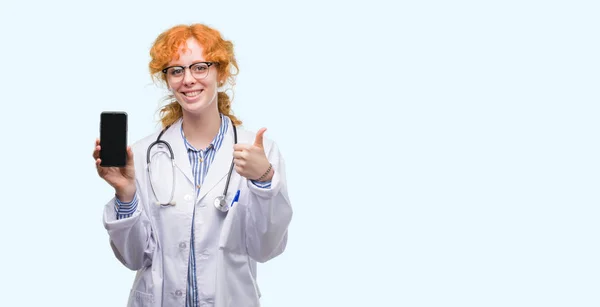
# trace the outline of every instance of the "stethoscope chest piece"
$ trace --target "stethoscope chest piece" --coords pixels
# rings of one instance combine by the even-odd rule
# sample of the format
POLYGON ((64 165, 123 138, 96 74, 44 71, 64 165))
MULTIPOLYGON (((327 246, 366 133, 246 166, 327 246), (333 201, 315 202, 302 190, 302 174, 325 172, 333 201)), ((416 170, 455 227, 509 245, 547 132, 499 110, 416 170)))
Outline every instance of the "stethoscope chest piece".
POLYGON ((226 204, 225 198, 221 195, 219 196, 217 196, 214 201, 214 205, 219 211, 223 212, 227 212, 229 209, 229 208, 226 204))

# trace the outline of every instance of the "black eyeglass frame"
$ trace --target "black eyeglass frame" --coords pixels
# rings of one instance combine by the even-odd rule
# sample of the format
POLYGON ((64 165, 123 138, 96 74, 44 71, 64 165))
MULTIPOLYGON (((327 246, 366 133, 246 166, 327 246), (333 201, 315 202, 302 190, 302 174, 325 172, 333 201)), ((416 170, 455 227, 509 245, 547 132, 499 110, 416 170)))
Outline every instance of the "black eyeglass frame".
POLYGON ((209 68, 213 65, 218 64, 218 62, 211 62, 206 61, 202 62, 199 62, 193 63, 186 67, 186 66, 171 66, 167 67, 162 70, 162 71, 165 75, 169 69, 172 68, 180 68, 185 71, 186 68, 190 69, 190 71, 192 67, 199 64, 206 64, 208 67, 209 68))

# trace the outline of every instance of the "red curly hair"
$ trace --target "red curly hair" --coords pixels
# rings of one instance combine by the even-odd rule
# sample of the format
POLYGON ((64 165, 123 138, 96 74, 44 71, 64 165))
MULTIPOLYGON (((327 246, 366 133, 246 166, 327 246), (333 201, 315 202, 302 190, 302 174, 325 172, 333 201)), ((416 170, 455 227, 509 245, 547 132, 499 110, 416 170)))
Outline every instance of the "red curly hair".
MULTIPOLYGON (((207 61, 217 62, 219 86, 223 86, 225 80, 233 87, 235 84, 235 77, 239 71, 236 59, 233 50, 233 42, 223 39, 220 32, 206 25, 200 24, 192 24, 190 25, 177 25, 161 33, 156 39, 150 51, 151 60, 149 64, 149 69, 152 76, 157 79, 167 84, 166 77, 162 71, 170 61, 179 57, 178 52, 179 48, 191 37, 195 38, 203 47, 204 56, 207 61)), ((182 117, 182 108, 171 94, 166 98, 172 102, 161 108, 160 112, 161 122, 163 127, 170 125, 182 117)), ((239 125, 242 123, 237 117, 232 114, 230 97, 224 92, 218 92, 218 111, 232 119, 233 125, 239 125)))

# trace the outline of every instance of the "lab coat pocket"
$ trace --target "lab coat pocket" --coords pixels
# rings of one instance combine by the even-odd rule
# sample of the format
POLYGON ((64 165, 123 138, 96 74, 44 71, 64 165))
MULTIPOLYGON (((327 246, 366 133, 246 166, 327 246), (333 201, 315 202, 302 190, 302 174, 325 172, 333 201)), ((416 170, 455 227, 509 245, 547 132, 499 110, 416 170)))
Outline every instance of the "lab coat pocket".
POLYGON ((232 206, 227 215, 223 223, 221 232, 219 240, 219 248, 230 252, 239 253, 243 253, 244 249, 243 238, 243 224, 242 212, 244 208, 240 207, 239 201, 234 201, 232 206))
POLYGON ((154 299, 153 295, 149 293, 145 293, 137 290, 131 290, 130 297, 130 305, 128 306, 135 307, 148 307, 153 306, 154 303, 154 299))

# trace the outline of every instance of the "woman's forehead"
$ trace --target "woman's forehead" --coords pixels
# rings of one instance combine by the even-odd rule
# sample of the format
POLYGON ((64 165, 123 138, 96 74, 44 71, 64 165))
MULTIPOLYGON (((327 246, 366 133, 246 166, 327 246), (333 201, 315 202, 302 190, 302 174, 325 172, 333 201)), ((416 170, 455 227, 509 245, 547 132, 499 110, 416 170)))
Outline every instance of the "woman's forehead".
POLYGON ((196 40, 191 38, 185 42, 180 44, 176 52, 173 56, 172 62, 183 60, 201 61, 205 61, 203 53, 204 50, 200 43, 196 40))

